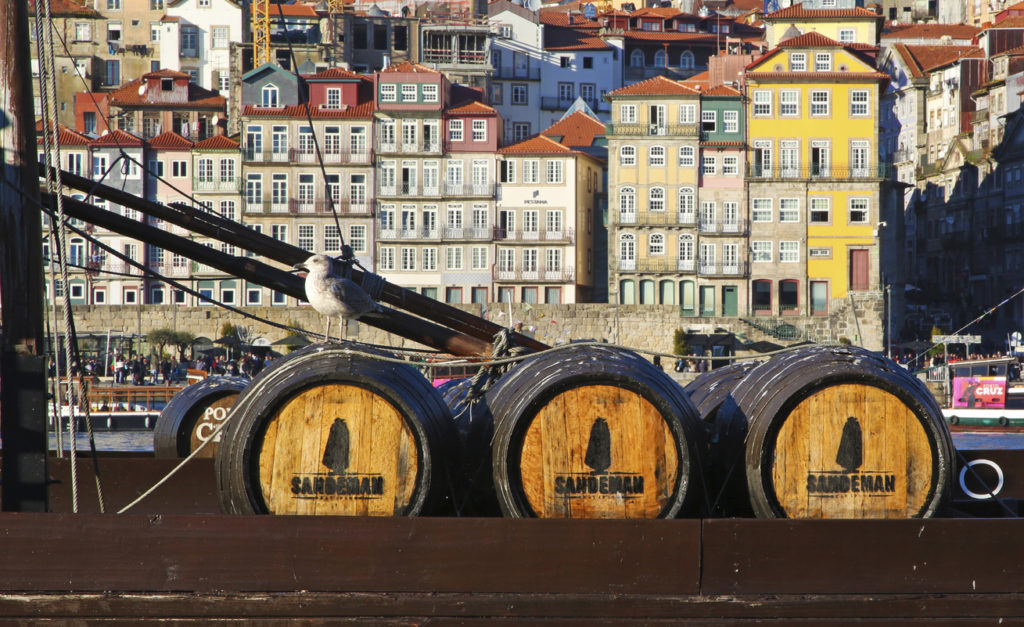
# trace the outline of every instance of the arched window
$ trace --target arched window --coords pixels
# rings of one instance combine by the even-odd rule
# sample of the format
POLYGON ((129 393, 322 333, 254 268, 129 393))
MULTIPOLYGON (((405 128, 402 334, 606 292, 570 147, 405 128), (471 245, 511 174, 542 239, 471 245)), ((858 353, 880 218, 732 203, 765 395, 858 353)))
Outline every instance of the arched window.
POLYGON ((279 107, 279 91, 276 85, 272 84, 265 85, 262 89, 261 105, 264 107, 279 107))
POLYGON ((770 312, 772 308, 772 289, 770 280, 756 280, 752 282, 753 300, 752 307, 753 311, 759 313, 770 312))
POLYGON ((626 145, 621 147, 619 152, 620 166, 636 166, 636 146, 626 145))
POLYGON ((675 282, 671 280, 662 280, 659 285, 661 304, 666 305, 675 305, 675 282))
POLYGON ((640 280, 640 304, 656 304, 656 285, 654 281, 649 279, 640 280))
POLYGON ((694 68, 694 56, 692 52, 688 50, 682 52, 679 65, 681 69, 690 69, 694 68))
POLYGON ((664 167, 666 164, 666 160, 665 156, 666 152, 664 146, 652 146, 649 150, 649 166, 654 167, 664 167))
POLYGON ((639 49, 635 49, 631 54, 630 61, 630 67, 644 67, 645 63, 645 57, 643 51, 639 49))
POLYGON ((781 313, 797 313, 799 305, 799 282, 796 280, 783 280, 779 282, 779 305, 781 313))
POLYGON ((679 253, 680 270, 688 271, 693 271, 694 253, 694 237, 690 234, 682 234, 679 238, 679 253))
POLYGON ((649 189, 649 203, 648 210, 654 212, 663 212, 665 209, 665 190, 661 187, 653 187, 649 189))
POLYGON ((695 148, 692 146, 682 146, 679 150, 679 167, 695 167, 695 148))
POLYGON ((635 289, 635 282, 632 280, 622 280, 619 285, 619 304, 635 304, 636 300, 635 289))
POLYGON ((636 197, 635 188, 629 187, 620 188, 619 197, 620 222, 625 223, 635 223, 636 209, 636 197))
POLYGON ((691 224, 695 222, 695 195, 694 188, 690 187, 683 187, 679 189, 679 203, 678 207, 679 217, 679 222, 683 224, 691 224))
POLYGON ((658 233, 654 233, 649 236, 648 249, 648 255, 665 255, 665 238, 664 234, 658 233))
POLYGON ((634 270, 636 267, 636 238, 634 234, 630 233, 622 233, 619 239, 619 268, 623 270, 634 270))
POLYGON ((657 68, 662 68, 666 67, 667 55, 664 50, 658 50, 654 56, 654 62, 653 66, 657 68))

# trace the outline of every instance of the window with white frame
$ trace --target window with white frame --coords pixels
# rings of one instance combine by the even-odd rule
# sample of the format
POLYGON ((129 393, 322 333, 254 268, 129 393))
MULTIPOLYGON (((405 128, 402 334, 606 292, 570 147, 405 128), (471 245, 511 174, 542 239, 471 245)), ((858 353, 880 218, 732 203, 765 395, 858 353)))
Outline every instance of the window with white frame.
POLYGON ((261 106, 266 107, 279 107, 279 91, 276 85, 272 84, 266 84, 261 91, 261 106))
POLYGON ((751 216, 753 222, 771 222, 773 217, 773 202, 771 198, 754 198, 752 201, 752 209, 751 216))
POLYGON ((691 146, 683 146, 679 148, 679 154, 678 165, 681 167, 695 167, 695 148, 691 146))
POLYGON ((802 72, 807 70, 807 55, 803 52, 792 52, 789 57, 790 65, 790 71, 795 72, 802 72))
POLYGON ((472 141, 477 142, 482 142, 487 140, 487 125, 486 120, 472 120, 472 141))
POLYGON ((215 49, 227 49, 229 46, 230 34, 230 30, 228 26, 214 26, 211 28, 212 46, 215 49))
POLYGON ((652 212, 663 212, 665 209, 665 189, 662 187, 651 187, 649 190, 649 202, 648 209, 652 212))
POLYGON ((717 157, 709 155, 702 155, 702 174, 706 176, 711 175, 717 175, 717 157))
POLYGON ((331 224, 325 224, 323 231, 323 247, 324 251, 335 252, 341 250, 341 238, 340 231, 337 225, 331 224))
POLYGON ((458 142, 463 141, 463 120, 453 120, 449 120, 449 141, 458 142))
POLYGON ((630 104, 620 105, 620 123, 636 123, 637 119, 637 109, 636 105, 630 104))
POLYGON ((484 270, 488 269, 488 250, 486 246, 473 246, 471 249, 471 270, 484 270))
POLYGON ((735 133, 739 132, 739 111, 723 111, 723 131, 727 133, 735 133))
POLYGON ((840 28, 839 31, 839 36, 838 41, 841 43, 854 43, 855 39, 855 29, 850 29, 840 28))
POLYGON ((652 146, 649 150, 649 166, 654 167, 662 167, 666 165, 665 152, 665 146, 652 146))
POLYGON ((402 102, 414 102, 417 100, 418 92, 417 86, 414 82, 413 84, 402 84, 401 89, 401 98, 402 102))
POLYGON ((396 266, 395 247, 380 247, 378 251, 378 268, 385 271, 394 270, 396 266))
POLYGON ((648 253, 650 255, 665 255, 665 235, 660 233, 653 233, 649 236, 648 253))
POLYGON ((830 72, 832 69, 832 54, 828 52, 819 52, 814 54, 814 72, 830 72))
POLYGON ((524 84, 513 84, 511 87, 511 105, 524 105, 528 104, 528 87, 524 84))
POLYGON ((679 204, 678 209, 680 222, 685 223, 693 223, 695 220, 695 195, 694 188, 690 187, 683 187, 679 189, 679 204))
POLYGON ((771 241, 751 241, 751 262, 771 262, 773 258, 773 250, 771 241))
POLYGON ((810 197, 810 206, 809 221, 812 223, 829 223, 831 219, 830 211, 831 199, 827 197, 815 196, 810 197))
POLYGON ((770 117, 772 113, 772 94, 771 90, 754 90, 753 109, 753 115, 756 117, 770 117))
POLYGON ((854 224, 864 224, 868 222, 869 218, 869 199, 862 197, 851 197, 849 200, 849 223, 854 224))
POLYGON ((529 159, 523 161, 523 183, 527 184, 540 183, 540 160, 529 159))
POLYGON ((739 160, 738 156, 723 156, 722 162, 722 174, 726 176, 735 176, 739 174, 739 160))
POLYGON ((630 167, 636 165, 636 147, 631 145, 621 146, 619 152, 619 162, 620 166, 630 167))
POLYGON ((458 246, 448 246, 446 249, 446 270, 463 270, 463 248, 458 246))
POLYGON ((800 252, 799 248, 800 244, 798 241, 779 241, 779 261, 785 263, 792 263, 800 261, 800 252))
POLYGON ((810 93, 810 113, 812 117, 827 117, 830 113, 830 92, 827 90, 812 90, 810 93))
POLYGON ((785 117, 799 117, 799 110, 800 90, 781 90, 779 101, 780 116, 785 117))
POLYGON ((869 115, 869 94, 868 90, 851 90, 850 95, 850 115, 856 117, 864 117, 869 115))
POLYGON ((235 220, 237 215, 236 212, 236 204, 235 200, 221 200, 219 206, 219 212, 222 217, 229 220, 235 220))
POLYGON ((701 110, 701 130, 705 133, 712 133, 717 131, 717 112, 713 110, 701 110))
POLYGON ((779 200, 779 221, 785 223, 795 223, 800 221, 800 210, 798 198, 783 198, 779 200))
POLYGON ((680 124, 692 124, 696 122, 696 105, 692 104, 681 104, 679 107, 679 120, 680 124))
POLYGON ((337 109, 341 108, 341 88, 326 88, 326 108, 331 109, 337 109))
POLYGON ((311 224, 299 224, 297 228, 297 245, 301 248, 309 252, 313 252, 315 249, 315 227, 311 224))
POLYGON ((438 96, 438 86, 435 84, 421 84, 421 92, 423 103, 436 103, 439 101, 438 96))
POLYGON ((422 249, 421 270, 426 271, 437 271, 437 248, 431 247, 422 249))
POLYGON ((549 159, 546 164, 546 183, 551 184, 563 184, 563 161, 558 159, 549 159))
POLYGON ((380 102, 397 102, 397 85, 392 83, 382 83, 380 86, 380 102))
POLYGON ((411 247, 402 247, 400 251, 401 261, 401 271, 415 271, 417 267, 417 258, 416 249, 411 247))
POLYGON ((632 187, 622 187, 619 192, 619 207, 620 215, 635 215, 636 207, 636 198, 635 189, 632 187))

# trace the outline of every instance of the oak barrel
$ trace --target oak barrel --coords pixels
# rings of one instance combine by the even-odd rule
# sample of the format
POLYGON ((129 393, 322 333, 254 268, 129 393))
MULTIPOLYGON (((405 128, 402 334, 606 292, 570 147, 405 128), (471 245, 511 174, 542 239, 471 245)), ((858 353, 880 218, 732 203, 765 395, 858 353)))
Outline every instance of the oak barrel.
POLYGON ((732 404, 730 394, 734 387, 760 362, 754 361, 742 361, 702 373, 683 388, 696 407, 708 431, 707 447, 704 454, 707 461, 706 481, 708 490, 709 516, 748 517, 753 515, 747 490, 744 466, 744 443, 747 432, 746 420, 738 419, 737 413, 721 409, 732 404))
POLYGON ((951 491, 952 441, 938 404, 922 383, 894 362, 857 346, 811 346, 776 356, 750 371, 732 390, 733 410, 749 427, 745 448, 747 485, 755 515, 766 518, 903 518, 928 517, 938 513, 951 491))
MULTIPOLYGON (((171 399, 160 413, 154 428, 154 455, 159 458, 179 458, 188 456, 210 437, 219 424, 223 422, 239 394, 250 382, 249 378, 237 377, 209 377, 184 388, 171 399)), ((197 456, 214 458, 222 436, 219 432, 214 438, 197 456)))
POLYGON ((391 355, 374 353, 347 343, 313 344, 271 363, 239 397, 232 410, 215 464, 220 505, 225 512, 315 515, 409 516, 441 512, 448 501, 448 466, 455 452, 451 414, 439 394, 420 372, 405 363, 385 360, 391 355))
POLYGON ((633 352, 608 346, 572 345, 530 357, 502 376, 484 397, 495 424, 491 467, 501 511, 509 517, 608 518, 668 518, 693 511, 702 495, 701 449, 703 432, 696 409, 678 385, 660 369, 633 352))

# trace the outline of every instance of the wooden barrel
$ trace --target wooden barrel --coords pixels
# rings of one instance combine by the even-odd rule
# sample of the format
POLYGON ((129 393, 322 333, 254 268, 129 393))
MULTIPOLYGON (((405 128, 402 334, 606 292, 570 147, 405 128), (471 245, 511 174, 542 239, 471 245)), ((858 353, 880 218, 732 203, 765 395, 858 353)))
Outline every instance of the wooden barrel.
MULTIPOLYGON (((161 412, 154 428, 154 455, 159 458, 175 458, 186 457, 207 440, 219 424, 223 422, 239 394, 251 381, 245 377, 210 377, 184 388, 171 399, 161 412)), ((213 441, 196 455, 200 457, 214 457, 218 448, 221 436, 218 432, 213 441)))
POLYGON ((760 361, 743 361, 702 373, 683 388, 696 407, 708 430, 707 447, 704 454, 707 464, 706 481, 708 490, 709 516, 748 517, 753 515, 746 485, 744 446, 747 430, 746 420, 737 418, 741 415, 736 412, 720 409, 734 405, 730 395, 733 389, 760 361))
POLYGON ((546 352, 526 360, 501 377, 485 396, 494 420, 495 432, 491 455, 494 481, 502 513, 510 517, 607 518, 640 518, 673 517, 693 510, 702 494, 701 442, 704 434, 696 410, 679 385, 636 353, 611 347, 586 345, 546 352))
POLYGON ((951 492, 952 440, 936 401, 920 381, 893 362, 861 348, 811 346, 777 356, 750 371, 733 389, 734 410, 750 425, 746 445, 746 476, 752 506, 757 517, 822 518, 908 518, 933 516, 951 492))
POLYGON ((295 352, 267 367, 236 400, 215 464, 220 503, 224 512, 317 515, 407 516, 440 512, 448 501, 449 464, 455 453, 452 417, 439 394, 419 372, 407 364, 383 360, 384 355, 368 354, 350 344, 315 344, 295 352))

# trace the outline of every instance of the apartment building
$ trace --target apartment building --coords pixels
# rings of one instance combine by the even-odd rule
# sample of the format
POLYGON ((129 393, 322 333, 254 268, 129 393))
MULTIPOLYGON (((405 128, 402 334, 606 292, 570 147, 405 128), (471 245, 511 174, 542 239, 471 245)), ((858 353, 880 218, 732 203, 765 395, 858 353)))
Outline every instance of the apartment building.
POLYGON ((161 49, 159 59, 160 67, 187 73, 192 82, 207 90, 216 92, 226 99, 230 97, 230 44, 242 40, 242 3, 234 0, 167 0, 166 12, 161 21, 160 30, 161 49))

